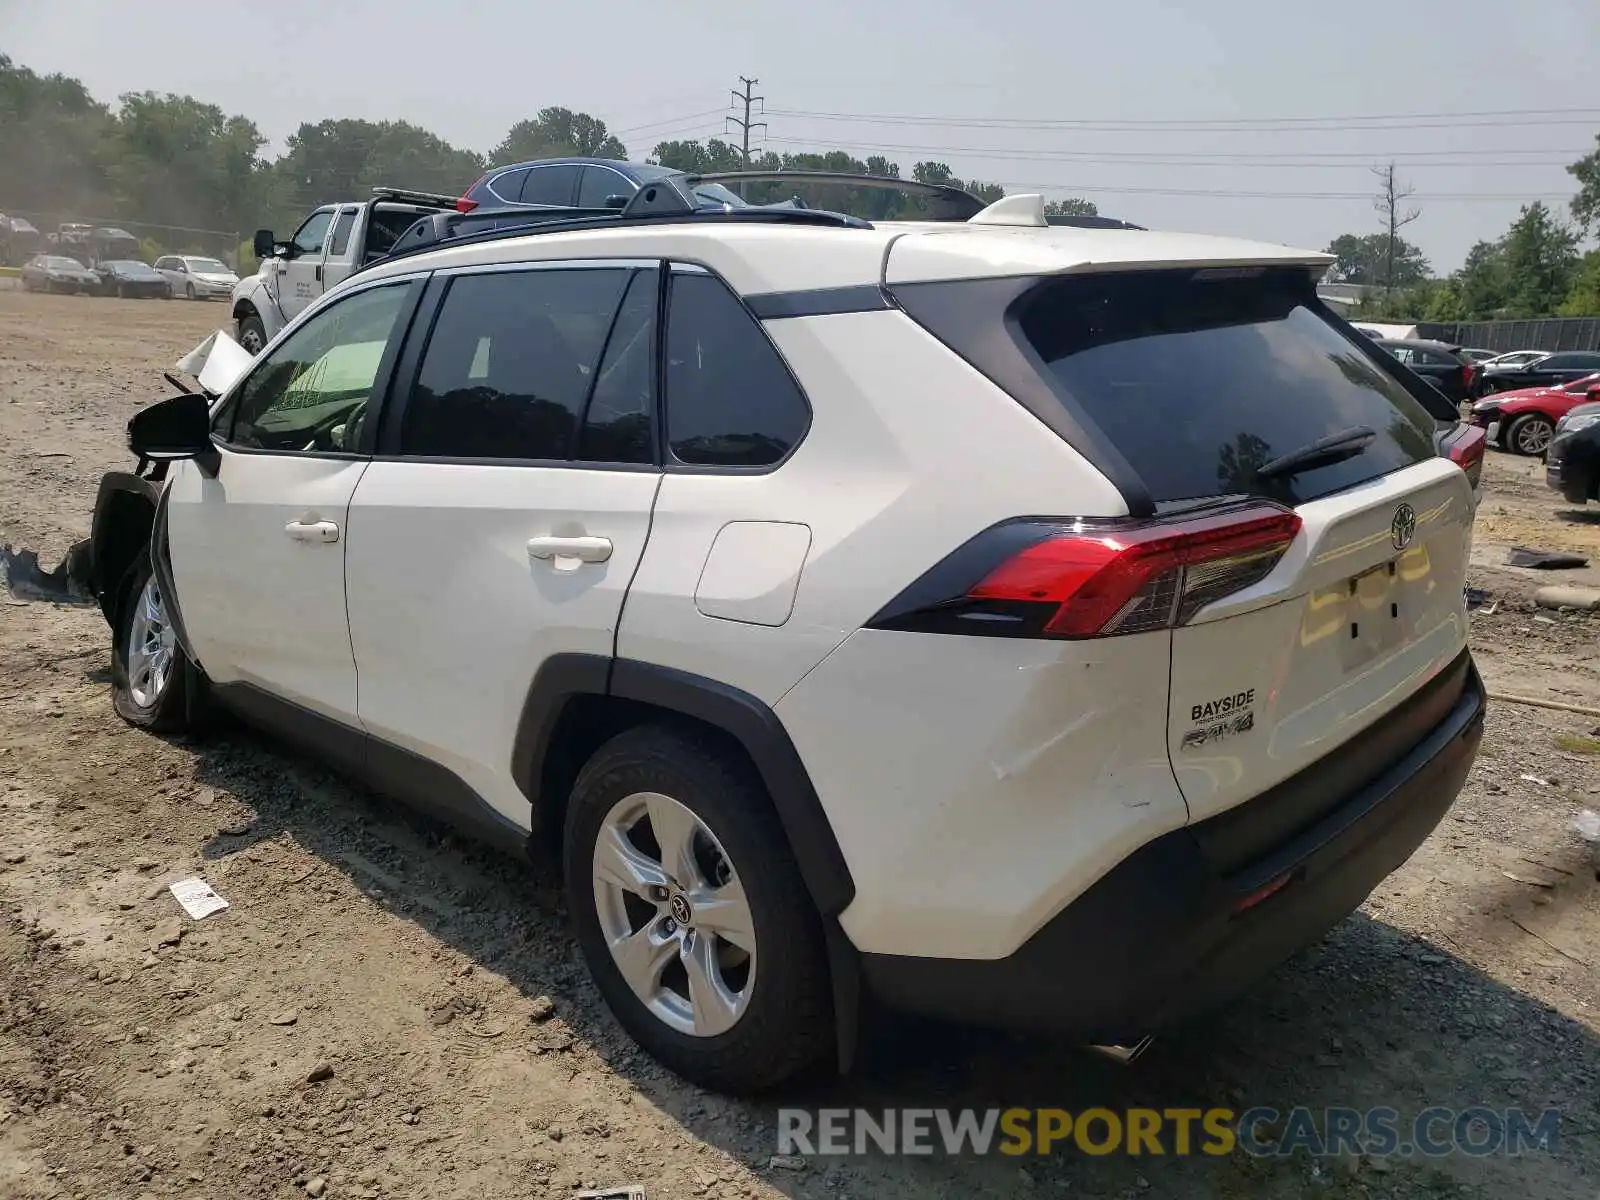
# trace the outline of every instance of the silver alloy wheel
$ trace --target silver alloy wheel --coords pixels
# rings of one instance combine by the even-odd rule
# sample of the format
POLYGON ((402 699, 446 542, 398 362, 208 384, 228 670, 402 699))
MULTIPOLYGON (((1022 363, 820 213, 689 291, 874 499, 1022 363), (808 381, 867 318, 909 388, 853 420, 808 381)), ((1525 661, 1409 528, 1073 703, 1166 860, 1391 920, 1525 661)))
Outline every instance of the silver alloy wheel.
POLYGON ((661 793, 640 792, 618 801, 603 820, 593 853, 592 878, 596 910, 604 938, 624 979, 653 1015, 678 1032, 713 1038, 731 1029, 746 1011, 756 982, 757 954, 751 909, 732 862, 710 829, 684 805, 661 793))
POLYGON ((1544 452, 1553 436, 1553 425, 1542 417, 1525 421, 1516 431, 1515 441, 1517 450, 1525 455, 1536 456, 1544 452))
POLYGON ((149 709, 158 702, 169 684, 176 657, 175 633, 165 614, 164 601, 155 577, 150 576, 136 601, 128 635, 127 668, 130 696, 139 707, 149 709))

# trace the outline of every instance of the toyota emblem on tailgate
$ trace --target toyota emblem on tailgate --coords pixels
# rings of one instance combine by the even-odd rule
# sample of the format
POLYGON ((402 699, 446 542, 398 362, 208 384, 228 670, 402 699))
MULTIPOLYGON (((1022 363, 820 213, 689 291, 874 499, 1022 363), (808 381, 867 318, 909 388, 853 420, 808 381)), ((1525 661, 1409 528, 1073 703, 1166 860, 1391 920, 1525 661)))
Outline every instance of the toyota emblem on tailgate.
POLYGON ((1417 521, 1414 509, 1408 504, 1403 503, 1396 509, 1391 524, 1391 537, 1393 545, 1397 550, 1403 550, 1409 545, 1415 533, 1417 521))

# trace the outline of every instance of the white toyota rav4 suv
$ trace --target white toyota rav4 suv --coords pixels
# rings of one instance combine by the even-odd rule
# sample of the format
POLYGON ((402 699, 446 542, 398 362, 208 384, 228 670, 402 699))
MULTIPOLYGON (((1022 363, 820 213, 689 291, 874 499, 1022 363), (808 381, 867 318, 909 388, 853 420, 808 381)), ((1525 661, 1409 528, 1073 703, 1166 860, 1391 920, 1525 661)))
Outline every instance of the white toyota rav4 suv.
POLYGON ((603 997, 633 1038, 681 1075, 726 1090, 770 1087, 834 1053, 849 1062, 864 1001, 1124 1046, 1231 995, 1349 913, 1428 836, 1462 785, 1481 738, 1485 696, 1469 653, 1463 593, 1482 431, 1448 426, 1449 404, 1316 299, 1326 255, 1210 236, 1047 226, 1037 197, 1012 197, 964 222, 868 223, 807 210, 687 211, 663 184, 620 215, 433 241, 359 272, 293 321, 219 396, 176 396, 134 417, 131 448, 165 467, 146 543, 96 543, 99 591, 115 632, 114 703, 132 723, 177 731, 220 705, 374 784, 512 847, 558 850, 575 934, 603 997))

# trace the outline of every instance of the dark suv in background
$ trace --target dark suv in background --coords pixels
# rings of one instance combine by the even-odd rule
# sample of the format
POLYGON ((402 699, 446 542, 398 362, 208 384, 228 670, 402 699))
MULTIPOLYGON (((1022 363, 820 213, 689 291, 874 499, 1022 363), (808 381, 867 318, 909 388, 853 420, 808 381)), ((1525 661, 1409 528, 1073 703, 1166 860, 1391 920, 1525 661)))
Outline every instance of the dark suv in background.
MULTIPOLYGON (((668 177, 682 177, 684 172, 656 165, 594 158, 558 158, 512 164, 493 168, 473 184, 457 202, 457 209, 464 213, 479 209, 525 206, 572 208, 594 210, 621 209, 641 187, 668 177)), ((745 201, 732 191, 716 183, 700 183, 693 188, 696 197, 709 205, 745 206, 745 201)))
POLYGON ((1425 378, 1457 405, 1475 398, 1481 391, 1481 371, 1462 351, 1459 346, 1435 341, 1378 338, 1374 341, 1417 374, 1425 378))

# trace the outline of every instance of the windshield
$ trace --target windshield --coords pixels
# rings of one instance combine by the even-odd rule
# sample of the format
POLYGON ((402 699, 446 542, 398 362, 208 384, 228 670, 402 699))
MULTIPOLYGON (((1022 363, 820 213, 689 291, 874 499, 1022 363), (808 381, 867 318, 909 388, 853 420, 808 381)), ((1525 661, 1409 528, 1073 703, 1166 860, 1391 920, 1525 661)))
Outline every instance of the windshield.
POLYGON ((158 274, 149 265, 136 261, 118 260, 101 264, 116 273, 132 276, 153 276, 158 274))
POLYGON ((190 270, 195 273, 206 274, 228 274, 232 273, 230 268, 216 259, 188 257, 184 260, 190 270))
POLYGON ((735 207, 744 207, 749 206, 745 200, 729 189, 720 184, 714 183, 697 184, 694 190, 697 197, 704 201, 715 204, 723 204, 735 207))
MULTIPOLYGON (((725 205, 736 207, 749 207, 748 202, 720 183, 695 184, 694 191, 697 198, 706 204, 725 205)), ((684 172, 651 164, 632 168, 641 184, 673 176, 682 176, 684 172)))

